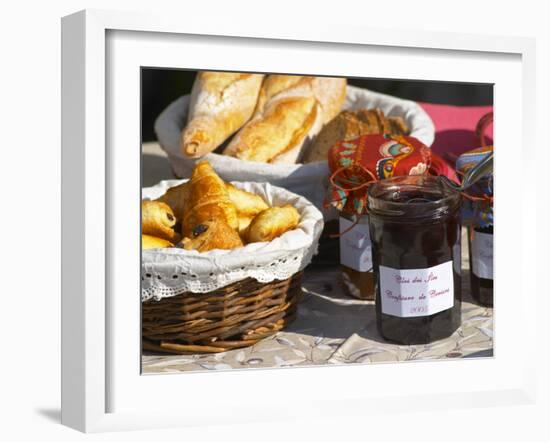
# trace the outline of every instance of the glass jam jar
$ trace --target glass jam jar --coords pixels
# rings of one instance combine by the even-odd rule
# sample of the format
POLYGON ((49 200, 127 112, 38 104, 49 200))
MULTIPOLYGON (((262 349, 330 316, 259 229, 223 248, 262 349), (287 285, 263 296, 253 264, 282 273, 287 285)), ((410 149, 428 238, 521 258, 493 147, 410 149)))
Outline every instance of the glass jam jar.
MULTIPOLYGON (((492 171, 473 183, 464 193, 465 198, 462 210, 462 219, 464 224, 468 226, 468 237, 470 284, 471 295, 477 303, 486 306, 493 306, 493 183, 493 175, 492 171)), ((458 157, 456 164, 457 171, 463 175, 494 153, 493 146, 484 146, 464 153, 458 157)))
POLYGON ((469 227, 468 231, 469 249, 470 277, 470 287, 473 298, 480 304, 493 307, 493 225, 487 226, 479 226, 469 227))
POLYGON ((374 278, 372 264, 372 249, 369 230, 368 215, 363 215, 357 219, 355 215, 351 215, 342 213, 339 220, 340 228, 340 252, 341 276, 343 285, 349 295, 359 299, 368 300, 374 300, 374 278))
POLYGON ((450 336, 461 325, 461 241, 460 194, 446 185, 442 178, 433 176, 403 176, 376 182, 368 188, 368 208, 376 298, 377 331, 386 339, 401 344, 424 344, 450 336))

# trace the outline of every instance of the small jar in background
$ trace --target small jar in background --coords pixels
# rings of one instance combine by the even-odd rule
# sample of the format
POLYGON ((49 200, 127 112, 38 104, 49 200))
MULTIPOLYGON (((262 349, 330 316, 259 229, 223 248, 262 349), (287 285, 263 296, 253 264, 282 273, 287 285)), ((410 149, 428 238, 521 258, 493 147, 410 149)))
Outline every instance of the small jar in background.
POLYGON ((341 273, 342 281, 348 295, 365 300, 374 300, 374 280, 372 264, 372 248, 369 231, 368 216, 364 215, 358 218, 354 215, 342 213, 339 218, 340 232, 340 251, 341 273))
POLYGON ((474 299, 480 304, 493 307, 493 226, 478 226, 469 227, 468 232, 469 246, 470 280, 471 292, 474 299))
MULTIPOLYGON (((470 269, 470 288, 472 296, 478 304, 493 307, 493 205, 492 201, 493 195, 493 173, 484 177, 464 192, 464 200, 462 208, 462 221, 468 228, 469 261, 470 269)), ((481 161, 488 155, 493 153, 493 146, 484 146, 464 153, 458 157, 456 164, 457 172, 462 175, 481 161)))
POLYGON ((407 136, 384 134, 370 134, 337 142, 329 149, 328 163, 331 174, 326 199, 326 206, 332 206, 340 213, 340 254, 343 286, 348 294, 359 299, 374 300, 374 277, 372 267, 372 251, 368 218, 366 211, 368 186, 375 182, 394 176, 421 174, 425 173, 429 167, 432 153, 430 149, 416 138, 407 136))

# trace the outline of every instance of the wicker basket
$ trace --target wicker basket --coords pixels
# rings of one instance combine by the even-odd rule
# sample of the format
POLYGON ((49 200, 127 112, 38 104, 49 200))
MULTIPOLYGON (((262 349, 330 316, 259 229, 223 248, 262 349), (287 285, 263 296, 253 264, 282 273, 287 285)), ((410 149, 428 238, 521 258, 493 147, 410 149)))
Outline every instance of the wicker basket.
POLYGON ((151 300, 142 303, 142 342, 143 350, 176 354, 216 353, 252 345, 260 340, 277 332, 294 319, 298 302, 302 297, 301 280, 301 271, 286 280, 261 283, 251 278, 246 279, 208 293, 193 293, 189 292, 157 301, 151 300))
MULTIPOLYGON (((325 187, 329 174, 326 162, 318 162, 303 164, 281 164, 253 162, 215 153, 209 153, 203 158, 209 161, 220 177, 226 181, 268 182, 276 186, 280 186, 305 197, 320 209, 323 210, 323 193, 318 190, 325 187)), ((411 135, 428 146, 432 145, 435 135, 435 129, 431 119, 421 106, 414 102, 348 85, 346 91, 346 101, 343 109, 352 110, 367 108, 380 108, 387 116, 402 116, 411 130, 411 135)), ((162 148, 167 154, 176 177, 190 177, 197 160, 180 153, 180 139, 182 130, 187 120, 190 96, 184 95, 173 102, 160 114, 155 123, 155 131, 162 148)))

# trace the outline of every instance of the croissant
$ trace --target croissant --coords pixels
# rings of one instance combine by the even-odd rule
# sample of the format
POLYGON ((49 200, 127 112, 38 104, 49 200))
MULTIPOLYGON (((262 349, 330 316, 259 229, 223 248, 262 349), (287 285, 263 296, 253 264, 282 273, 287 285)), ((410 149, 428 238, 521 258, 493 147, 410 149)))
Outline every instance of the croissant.
POLYGON ((191 157, 201 157, 215 149, 250 119, 256 105, 260 88, 264 75, 260 74, 250 74, 215 72, 202 71, 198 74, 192 89, 188 122, 181 135, 181 152, 191 157))
POLYGON ((167 190, 165 194, 155 200, 155 201, 162 202, 168 205, 172 210, 175 216, 177 221, 181 223, 183 217, 184 207, 185 202, 187 198, 186 193, 188 188, 187 183, 182 183, 182 184, 172 187, 167 190))
POLYGON ((217 220, 226 222, 230 227, 236 230, 239 224, 236 207, 229 197, 225 183, 216 173, 208 161, 198 161, 193 171, 185 193, 184 210, 182 221, 182 233, 184 237, 190 237, 195 227, 203 222, 211 220, 217 220))
POLYGON ((183 238, 181 245, 185 250, 196 250, 200 252, 205 252, 214 249, 231 249, 244 246, 238 233, 225 222, 218 220, 209 220, 199 224, 192 230, 192 238, 183 238))
POLYGON ((176 223, 176 219, 170 206, 162 202, 156 201, 142 201, 141 205, 142 217, 142 233, 172 241, 176 238, 177 234, 173 228, 176 223))
POLYGON ((288 231, 296 228, 300 220, 300 215, 296 208, 287 205, 282 207, 272 207, 263 211, 254 218, 250 224, 247 231, 246 236, 248 242, 259 242, 270 241, 288 231))
POLYGON ((248 228, 254 218, 254 216, 243 216, 239 215, 238 221, 239 220, 238 232, 242 239, 246 240, 247 236, 248 228))
POLYGON ((142 234, 142 250, 152 249, 156 248, 160 248, 173 247, 173 245, 171 242, 164 239, 149 235, 145 234, 142 234))
POLYGON ((239 216, 247 217, 251 217, 256 215, 269 207, 262 197, 258 195, 238 188, 229 183, 226 183, 226 187, 229 197, 236 207, 239 216))
MULTIPOLYGON (((228 196, 235 206, 239 216, 248 217, 254 216, 269 207, 262 197, 255 194, 238 188, 229 183, 224 183, 228 192, 228 196)), ((185 208, 185 202, 188 198, 186 194, 188 190, 188 183, 186 182, 168 189, 165 194, 155 200, 156 201, 163 202, 169 205, 175 215, 177 220, 181 222, 185 208)))

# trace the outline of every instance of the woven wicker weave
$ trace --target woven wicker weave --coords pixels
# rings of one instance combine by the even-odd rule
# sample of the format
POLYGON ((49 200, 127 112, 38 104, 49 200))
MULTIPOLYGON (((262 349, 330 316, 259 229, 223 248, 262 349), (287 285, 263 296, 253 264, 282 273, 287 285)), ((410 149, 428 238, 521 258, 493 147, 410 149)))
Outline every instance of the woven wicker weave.
POLYGON ((246 279, 208 293, 193 293, 189 292, 157 301, 151 300, 142 303, 142 340, 143 350, 177 354, 202 353, 214 353, 252 345, 260 340, 277 332, 294 319, 297 303, 301 297, 301 271, 286 280, 261 283, 251 278, 246 279))

